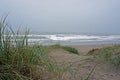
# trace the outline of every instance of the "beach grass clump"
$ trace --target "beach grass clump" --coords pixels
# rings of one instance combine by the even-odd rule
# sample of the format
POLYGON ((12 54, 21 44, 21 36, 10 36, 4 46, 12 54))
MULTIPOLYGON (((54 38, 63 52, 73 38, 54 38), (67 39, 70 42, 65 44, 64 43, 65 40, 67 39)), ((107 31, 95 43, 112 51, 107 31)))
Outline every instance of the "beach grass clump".
POLYGON ((71 53, 76 54, 78 55, 79 53, 77 49, 69 46, 59 45, 61 44, 54 44, 56 45, 44 46, 45 48, 46 46, 46 51, 49 50, 58 49, 62 49, 71 53))
POLYGON ((47 55, 43 46, 33 45, 30 46, 28 43, 28 36, 29 32, 27 29, 24 33, 19 31, 19 30, 15 33, 12 29, 5 21, 6 18, 0 22, 0 80, 39 80, 46 80, 44 79, 51 80, 49 79, 54 80, 56 78, 58 80, 61 78, 63 72, 62 68, 58 67, 58 65, 53 61, 55 60, 50 59, 47 55))
POLYGON ((35 76, 33 76, 35 65, 38 65, 39 63, 39 56, 40 56, 38 52, 35 51, 35 49, 33 49, 33 47, 28 46, 27 41, 27 35, 29 32, 30 31, 25 31, 24 35, 20 36, 21 34, 20 35, 17 31, 17 33, 14 32, 10 26, 6 23, 5 24, 5 19, 0 22, 0 79, 3 80, 26 80, 31 79, 35 76))
POLYGON ((111 54, 112 49, 109 47, 105 48, 103 48, 98 50, 96 53, 97 57, 98 55, 99 57, 100 58, 104 61, 110 61, 112 53, 111 54))
POLYGON ((49 46, 49 49, 62 49, 71 53, 76 54, 78 55, 79 53, 77 49, 69 46, 59 45, 61 44, 57 44, 49 46))
POLYGON ((66 46, 62 46, 62 50, 63 49, 71 53, 79 55, 77 54, 79 54, 78 50, 72 47, 66 46))
POLYGON ((120 66, 120 54, 116 55, 113 55, 111 58, 111 63, 118 67, 120 66))
POLYGON ((102 48, 96 51, 95 56, 95 58, 96 56, 98 60, 99 59, 105 62, 110 63, 116 66, 119 66, 120 64, 120 45, 115 45, 111 47, 108 47, 102 48))

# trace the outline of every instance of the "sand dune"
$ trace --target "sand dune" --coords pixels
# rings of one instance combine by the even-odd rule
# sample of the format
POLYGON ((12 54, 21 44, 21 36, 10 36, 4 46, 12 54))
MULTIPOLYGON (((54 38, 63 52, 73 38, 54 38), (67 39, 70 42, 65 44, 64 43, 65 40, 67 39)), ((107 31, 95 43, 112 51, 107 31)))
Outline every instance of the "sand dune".
POLYGON ((90 80, 120 80, 120 76, 117 70, 114 68, 106 64, 100 63, 98 64, 98 62, 92 57, 94 56, 90 56, 86 55, 91 49, 101 48, 109 46, 113 46, 111 45, 78 45, 80 46, 73 45, 72 47, 76 48, 80 53, 80 55, 72 54, 68 52, 63 50, 64 49, 59 49, 53 50, 50 52, 50 56, 54 58, 58 64, 62 64, 62 65, 66 66, 72 63, 72 65, 70 69, 70 72, 66 72, 64 77, 65 77, 66 80, 81 80, 86 78, 86 77, 90 72, 97 63, 97 65, 98 66, 96 66, 94 71, 90 77, 90 80))

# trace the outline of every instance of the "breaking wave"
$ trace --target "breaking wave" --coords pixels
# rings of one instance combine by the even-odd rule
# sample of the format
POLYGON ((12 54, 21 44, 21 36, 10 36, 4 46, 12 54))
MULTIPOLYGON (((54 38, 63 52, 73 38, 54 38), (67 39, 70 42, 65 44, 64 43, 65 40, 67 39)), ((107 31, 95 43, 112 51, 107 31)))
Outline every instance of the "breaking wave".
POLYGON ((120 40, 120 35, 110 35, 106 36, 102 35, 101 36, 89 35, 67 35, 59 34, 57 35, 28 35, 29 39, 33 39, 38 40, 36 39, 41 40, 54 40, 57 41, 55 40, 63 41, 74 40, 78 39, 76 40, 96 40, 100 41, 109 40, 120 40))

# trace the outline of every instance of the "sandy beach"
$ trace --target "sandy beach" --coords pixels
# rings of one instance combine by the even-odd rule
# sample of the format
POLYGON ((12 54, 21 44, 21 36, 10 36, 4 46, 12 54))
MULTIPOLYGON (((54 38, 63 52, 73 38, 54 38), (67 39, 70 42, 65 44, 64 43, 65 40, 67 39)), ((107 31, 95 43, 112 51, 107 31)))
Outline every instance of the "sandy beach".
POLYGON ((70 46, 73 47, 77 49, 80 53, 84 55, 85 54, 91 50, 94 49, 98 49, 106 47, 116 45, 114 44, 96 44, 92 45, 74 45, 70 46))
POLYGON ((102 44, 100 45, 74 45, 70 46, 73 47, 77 49, 79 51, 80 55, 72 54, 66 51, 61 49, 57 49, 50 52, 50 56, 54 58, 52 59, 55 59, 58 64, 61 64, 65 66, 72 64, 71 69, 70 67, 71 71, 72 72, 66 72, 64 77, 66 77, 66 80, 81 80, 85 78, 90 72, 96 64, 97 64, 97 65, 94 71, 90 77, 90 80, 119 80, 120 78, 119 72, 114 68, 109 65, 101 63, 99 65, 98 62, 93 58, 94 57, 90 55, 86 55, 90 50, 95 49, 99 49, 105 47, 113 46, 113 44, 102 44))

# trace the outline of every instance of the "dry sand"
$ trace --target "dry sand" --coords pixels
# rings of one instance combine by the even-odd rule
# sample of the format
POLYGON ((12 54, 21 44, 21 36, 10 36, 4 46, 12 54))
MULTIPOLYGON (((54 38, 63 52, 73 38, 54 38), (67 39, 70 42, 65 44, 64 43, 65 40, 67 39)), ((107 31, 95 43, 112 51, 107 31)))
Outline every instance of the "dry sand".
POLYGON ((110 65, 101 63, 99 65, 98 62, 92 57, 94 56, 90 56, 86 55, 91 49, 96 49, 97 47, 97 49, 109 46, 113 46, 111 45, 113 44, 105 45, 101 44, 103 45, 79 45, 75 46, 77 45, 70 46, 76 48, 80 53, 80 55, 73 54, 63 50, 64 49, 59 49, 53 50, 50 52, 50 56, 54 58, 58 64, 63 64, 61 65, 67 66, 71 64, 73 65, 70 68, 69 72, 67 72, 63 75, 66 75, 64 76, 64 80, 81 80, 85 79, 90 72, 94 67, 97 63, 98 64, 95 69, 91 76, 90 75, 90 80, 120 80, 120 73, 119 73, 120 71, 116 70, 115 68, 110 65))
POLYGON ((97 49, 110 46, 113 46, 113 44, 100 44, 98 45, 74 45, 70 46, 73 47, 77 49, 80 53, 84 55, 85 54, 89 52, 89 51, 93 49, 97 49))

